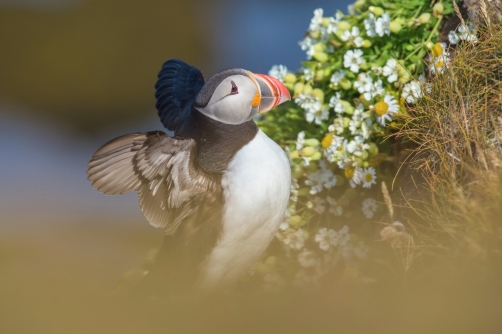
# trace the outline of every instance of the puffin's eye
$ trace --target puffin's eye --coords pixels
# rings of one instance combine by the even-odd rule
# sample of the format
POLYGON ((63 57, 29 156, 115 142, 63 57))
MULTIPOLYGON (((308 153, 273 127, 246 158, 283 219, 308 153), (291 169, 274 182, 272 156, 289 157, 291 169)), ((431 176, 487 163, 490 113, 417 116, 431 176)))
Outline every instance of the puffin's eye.
POLYGON ((238 92, 238 88, 234 82, 232 80, 231 83, 232 86, 230 94, 237 94, 238 92))

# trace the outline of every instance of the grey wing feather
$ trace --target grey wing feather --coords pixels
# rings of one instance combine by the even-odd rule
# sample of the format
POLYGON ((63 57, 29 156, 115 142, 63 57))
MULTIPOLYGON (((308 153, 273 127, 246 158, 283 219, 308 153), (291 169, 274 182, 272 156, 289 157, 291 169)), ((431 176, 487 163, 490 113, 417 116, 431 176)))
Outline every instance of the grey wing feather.
POLYGON ((88 165, 88 179, 93 182, 92 186, 105 194, 111 195, 128 193, 133 190, 137 191, 140 201, 140 206, 146 218, 153 226, 165 229, 166 234, 172 234, 183 220, 195 211, 198 202, 207 194, 212 195, 211 187, 215 187, 215 178, 199 167, 195 161, 196 151, 196 143, 193 139, 177 137, 172 138, 159 131, 143 133, 135 133, 117 138, 104 145, 93 156, 88 165))

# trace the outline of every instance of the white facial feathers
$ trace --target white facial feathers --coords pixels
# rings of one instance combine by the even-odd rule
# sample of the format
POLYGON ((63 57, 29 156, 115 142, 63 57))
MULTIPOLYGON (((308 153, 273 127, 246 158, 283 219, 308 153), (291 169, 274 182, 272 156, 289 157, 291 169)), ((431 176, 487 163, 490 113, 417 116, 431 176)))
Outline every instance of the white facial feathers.
POLYGON ((231 75, 223 80, 216 88, 207 105, 203 108, 197 108, 200 112, 209 117, 220 122, 228 124, 241 124, 251 119, 258 111, 258 107, 252 107, 253 100, 258 91, 255 83, 248 76, 242 75, 231 75))

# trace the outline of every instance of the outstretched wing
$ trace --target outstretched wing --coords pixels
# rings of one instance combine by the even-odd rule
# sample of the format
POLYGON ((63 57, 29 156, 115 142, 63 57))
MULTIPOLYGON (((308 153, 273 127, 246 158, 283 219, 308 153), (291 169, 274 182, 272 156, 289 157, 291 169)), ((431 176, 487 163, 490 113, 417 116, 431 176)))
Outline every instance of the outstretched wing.
POLYGON ((168 235, 174 233, 181 222, 190 215, 196 215, 198 206, 213 201, 217 201, 221 191, 215 176, 206 172, 198 166, 195 160, 196 154, 196 143, 193 139, 178 137, 170 137, 159 131, 129 134, 115 139, 101 147, 93 156, 89 163, 87 172, 89 180, 93 181, 92 186, 102 193, 110 195, 124 194, 134 190, 138 193, 141 208, 148 221, 155 227, 164 228, 168 235))
POLYGON ((186 118, 197 95, 205 83, 203 75, 197 68, 193 67, 178 59, 170 59, 164 63, 162 68, 158 76, 158 80, 155 86, 156 91, 155 96, 157 100, 156 106, 158 110, 158 114, 164 126, 169 130, 176 131, 186 118))

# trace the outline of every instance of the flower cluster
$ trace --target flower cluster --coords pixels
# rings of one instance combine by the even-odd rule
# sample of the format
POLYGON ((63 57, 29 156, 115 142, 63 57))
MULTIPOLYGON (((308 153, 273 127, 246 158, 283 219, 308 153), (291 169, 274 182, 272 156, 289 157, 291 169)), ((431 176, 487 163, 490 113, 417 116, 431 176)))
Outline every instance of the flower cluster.
MULTIPOLYGON (((339 12, 326 16, 322 8, 316 9, 305 36, 298 44, 305 53, 307 59, 296 73, 291 72, 281 65, 274 66, 269 73, 283 82, 292 93, 293 103, 281 105, 274 113, 268 113, 259 124, 272 138, 283 144, 290 159, 293 177, 291 202, 285 219, 277 238, 286 250, 284 263, 293 261, 299 266, 293 278, 295 282, 315 282, 331 267, 342 259, 350 262, 365 257, 367 250, 359 231, 368 227, 368 223, 380 209, 377 181, 393 178, 396 173, 391 141, 386 138, 394 131, 399 130, 408 107, 423 97, 426 85, 422 76, 425 72, 424 59, 431 59, 428 70, 434 74, 441 74, 448 65, 450 55, 445 44, 437 43, 439 26, 444 16, 453 12, 452 4, 438 3, 431 8, 426 0, 413 0, 413 6, 407 1, 401 0, 388 4, 375 0, 358 0, 349 7, 348 16, 339 12)), ((464 40, 474 40, 475 34, 471 28, 463 27, 455 36, 464 40)))

